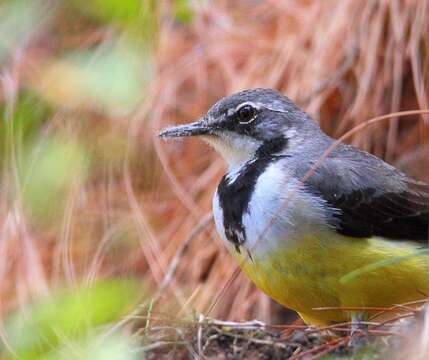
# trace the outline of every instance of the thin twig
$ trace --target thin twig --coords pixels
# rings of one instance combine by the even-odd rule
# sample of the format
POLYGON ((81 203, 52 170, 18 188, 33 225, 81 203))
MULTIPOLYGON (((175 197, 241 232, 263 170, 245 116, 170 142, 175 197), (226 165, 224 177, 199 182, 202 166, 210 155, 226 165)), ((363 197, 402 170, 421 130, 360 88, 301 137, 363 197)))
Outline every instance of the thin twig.
POLYGON ((205 230, 208 225, 213 221, 213 214, 210 212, 204 216, 202 220, 198 223, 190 233, 188 237, 182 242, 174 257, 171 261, 169 266, 159 287, 157 291, 153 297, 155 303, 156 302, 168 286, 172 280, 180 261, 185 254, 189 246, 193 239, 197 237, 201 232, 205 230))

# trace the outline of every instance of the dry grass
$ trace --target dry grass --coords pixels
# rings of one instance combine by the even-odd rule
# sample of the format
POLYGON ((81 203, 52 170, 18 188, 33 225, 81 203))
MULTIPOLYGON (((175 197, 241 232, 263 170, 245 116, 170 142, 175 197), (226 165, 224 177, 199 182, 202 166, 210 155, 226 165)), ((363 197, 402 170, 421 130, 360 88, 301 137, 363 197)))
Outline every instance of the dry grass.
POLYGON ((224 321, 206 318, 202 315, 194 321, 173 321, 169 318, 156 317, 151 314, 141 317, 139 329, 134 335, 141 345, 138 349, 150 359, 199 359, 204 358, 227 359, 288 359, 295 360, 323 358, 328 355, 350 359, 381 359, 392 358, 400 360, 404 358, 424 359, 428 351, 422 347, 422 331, 424 327, 424 313, 408 304, 381 310, 368 321, 363 323, 369 328, 354 332, 353 339, 355 345, 351 345, 350 323, 344 323, 318 328, 313 328, 297 323, 286 325, 271 325, 256 320, 243 322, 224 321), (397 314, 386 320, 380 320, 386 313, 392 311, 397 314))
MULTIPOLYGON (((351 0, 331 1, 218 0, 209 2, 195 2, 193 21, 184 26, 172 20, 169 3, 159 4, 156 10, 158 17, 157 32, 150 45, 154 60, 152 79, 138 109, 126 115, 105 113, 84 104, 63 104, 57 87, 46 97, 52 110, 38 131, 38 138, 45 139, 57 133, 84 144, 87 154, 92 160, 88 175, 84 180, 77 178, 65 193, 65 210, 55 222, 41 224, 28 215, 19 185, 19 156, 12 151, 20 144, 11 144, 2 161, 0 209, 0 299, 3 313, 50 291, 53 286, 73 287, 76 283, 114 276, 138 276, 144 285, 158 296, 153 311, 181 318, 193 312, 230 320, 257 319, 269 323, 279 321, 271 301, 236 272, 236 265, 226 252, 208 219, 211 209, 211 198, 225 166, 219 157, 197 141, 160 143, 156 132, 164 126, 193 120, 205 112, 214 101, 237 90, 253 87, 273 87, 285 93, 312 115, 330 135, 337 137, 373 117, 388 113, 429 108, 429 2, 424 0, 360 1, 351 0)), ((21 93, 31 89, 39 91, 44 67, 63 50, 94 49, 115 36, 117 29, 81 17, 75 25, 67 15, 67 5, 57 11, 51 26, 38 28, 37 32, 12 48, 9 59, 0 63, 0 98, 6 123, 11 122, 21 93)), ((404 118, 395 117, 354 134, 348 142, 397 164, 412 175, 429 181, 429 117, 415 115, 404 118)), ((143 58, 147 55, 144 47, 139 54, 143 58)))

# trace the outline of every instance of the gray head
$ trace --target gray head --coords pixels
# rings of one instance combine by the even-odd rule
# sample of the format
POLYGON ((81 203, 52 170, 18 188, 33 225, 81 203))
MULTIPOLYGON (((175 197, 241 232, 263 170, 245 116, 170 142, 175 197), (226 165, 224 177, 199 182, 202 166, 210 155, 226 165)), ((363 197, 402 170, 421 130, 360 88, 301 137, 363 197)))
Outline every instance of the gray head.
POLYGON ((307 140, 311 141, 314 136, 320 136, 321 132, 317 124, 288 98, 275 90, 258 88, 247 90, 225 97, 212 106, 206 115, 194 123, 176 126, 163 130, 159 135, 164 138, 171 137, 200 136, 217 150, 228 162, 233 167, 255 156, 266 156, 284 152, 292 147, 296 148, 307 140))

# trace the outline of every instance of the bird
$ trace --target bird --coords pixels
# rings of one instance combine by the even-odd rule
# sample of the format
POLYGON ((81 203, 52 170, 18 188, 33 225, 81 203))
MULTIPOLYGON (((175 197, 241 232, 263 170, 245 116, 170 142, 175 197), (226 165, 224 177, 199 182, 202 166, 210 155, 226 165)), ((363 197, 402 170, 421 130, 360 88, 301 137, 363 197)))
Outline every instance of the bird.
POLYGON ((196 122, 168 127, 159 133, 160 138, 199 137, 213 147, 227 161, 227 169, 218 186, 213 198, 213 212, 216 229, 230 253, 237 261, 241 269, 259 289, 280 304, 297 312, 305 323, 316 326, 324 326, 344 322, 358 323, 368 319, 381 309, 404 303, 423 301, 429 296, 429 256, 428 239, 429 217, 429 186, 425 183, 409 177, 398 169, 369 153, 344 143, 334 144, 335 140, 322 131, 318 123, 286 96, 274 89, 256 88, 241 91, 220 99, 196 122))

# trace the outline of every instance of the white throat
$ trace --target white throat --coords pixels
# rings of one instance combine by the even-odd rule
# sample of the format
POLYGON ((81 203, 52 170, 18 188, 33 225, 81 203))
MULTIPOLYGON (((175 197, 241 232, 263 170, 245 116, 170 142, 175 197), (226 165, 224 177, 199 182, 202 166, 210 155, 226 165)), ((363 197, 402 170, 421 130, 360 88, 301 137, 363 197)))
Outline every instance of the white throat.
POLYGON ((257 150, 261 143, 256 140, 250 138, 246 139, 242 137, 237 137, 232 135, 230 136, 221 138, 216 136, 202 136, 202 138, 218 152, 225 160, 228 164, 230 170, 238 167, 253 158, 257 150))

